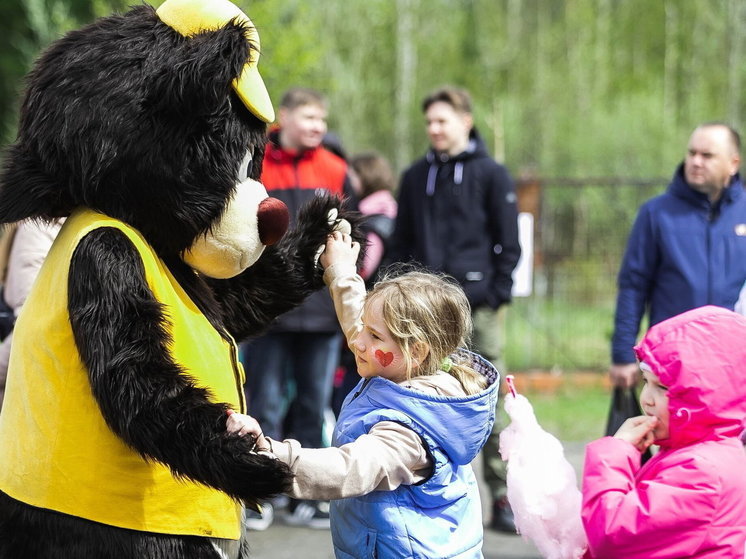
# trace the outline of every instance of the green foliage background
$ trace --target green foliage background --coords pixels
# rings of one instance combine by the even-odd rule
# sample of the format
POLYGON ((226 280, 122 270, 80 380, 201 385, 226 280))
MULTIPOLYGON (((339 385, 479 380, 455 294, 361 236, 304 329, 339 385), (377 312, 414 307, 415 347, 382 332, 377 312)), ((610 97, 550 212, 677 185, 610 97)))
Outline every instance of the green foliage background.
MULTIPOLYGON (((330 127, 340 135, 349 154, 373 148, 387 155, 399 171, 427 149, 420 100, 431 90, 445 83, 467 87, 473 94, 477 127, 497 159, 505 162, 515 176, 538 175, 546 180, 536 241, 544 259, 536 270, 535 295, 512 305, 506 357, 510 368, 605 368, 615 290, 614 279, 630 224, 641 201, 663 189, 665 178, 644 188, 615 187, 551 188, 551 177, 616 177, 641 178, 668 177, 682 157, 690 130, 702 121, 723 120, 742 129, 746 100, 741 92, 746 76, 744 30, 746 26, 746 2, 739 0, 235 0, 253 20, 261 35, 262 49, 260 68, 275 103, 288 86, 312 86, 326 93, 330 102, 330 127)), ((132 0, 3 0, 0 4, 0 148, 13 140, 22 81, 39 52, 51 41, 101 15, 124 10, 132 0)))
MULTIPOLYGON (((473 92, 478 125, 491 149, 516 173, 532 168, 545 176, 666 175, 682 154, 688 132, 699 121, 721 119, 740 126, 745 107, 740 91, 744 79, 743 32, 746 8, 741 0, 656 0, 336 0, 237 0, 260 30, 263 54, 260 66, 275 101, 289 85, 309 85, 327 93, 331 103, 331 127, 338 131, 350 152, 373 148, 383 151, 400 169, 426 148, 419 103, 424 94, 444 82, 465 86, 473 92)), ((0 6, 0 128, 5 143, 12 138, 21 79, 40 49, 67 30, 127 5, 124 0, 5 0, 0 6)))

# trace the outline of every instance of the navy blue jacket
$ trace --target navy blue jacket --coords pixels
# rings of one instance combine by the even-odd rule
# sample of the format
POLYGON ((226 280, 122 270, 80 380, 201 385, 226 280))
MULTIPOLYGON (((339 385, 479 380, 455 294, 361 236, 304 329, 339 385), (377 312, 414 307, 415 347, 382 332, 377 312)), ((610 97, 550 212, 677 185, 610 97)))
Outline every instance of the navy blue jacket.
POLYGON ((680 165, 665 193, 646 202, 640 209, 630 235, 618 278, 619 289, 612 342, 612 362, 617 363, 634 363, 636 358, 632 349, 636 341, 643 315, 649 311, 649 326, 696 307, 713 304, 733 310, 746 277, 746 198, 739 174, 735 176, 716 204, 712 205, 706 195, 692 189, 686 182, 680 165))
POLYGON ((517 201, 513 183, 507 169, 493 160, 488 154, 476 131, 472 129, 471 140, 466 151, 454 157, 436 153, 431 150, 404 172, 399 189, 396 226, 387 257, 388 262, 416 261, 432 271, 448 273, 459 281, 473 307, 488 306, 495 308, 511 300, 512 274, 520 256, 517 221, 517 201))

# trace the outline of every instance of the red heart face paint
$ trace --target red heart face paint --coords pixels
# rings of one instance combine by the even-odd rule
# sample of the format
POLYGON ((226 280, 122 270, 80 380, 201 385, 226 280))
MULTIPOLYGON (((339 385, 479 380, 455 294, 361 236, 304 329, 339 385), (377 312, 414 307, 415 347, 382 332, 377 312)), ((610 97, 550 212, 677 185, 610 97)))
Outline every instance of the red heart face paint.
POLYGON ((392 363, 394 356, 392 352, 384 352, 378 348, 375 353, 375 357, 382 367, 386 367, 392 363))
POLYGON ((404 381, 408 375, 406 366, 407 362, 397 342, 393 337, 383 317, 383 298, 376 297, 366 303, 362 318, 362 327, 357 335, 353 339, 350 347, 354 350, 358 375, 362 378, 380 377, 396 383, 404 381))

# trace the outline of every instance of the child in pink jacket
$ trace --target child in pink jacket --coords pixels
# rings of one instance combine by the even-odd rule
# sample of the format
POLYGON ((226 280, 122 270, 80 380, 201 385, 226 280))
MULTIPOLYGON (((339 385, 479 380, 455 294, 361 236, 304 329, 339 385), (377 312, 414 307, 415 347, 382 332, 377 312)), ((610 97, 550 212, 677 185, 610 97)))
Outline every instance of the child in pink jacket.
POLYGON ((746 548, 746 454, 739 438, 746 419, 746 318, 720 307, 706 306, 679 315, 653 326, 635 350, 644 379, 640 402, 645 415, 627 420, 613 437, 606 437, 588 444, 584 468, 582 517, 589 543, 587 557, 608 559, 619 558, 744 558, 746 548), (652 443, 661 448, 644 466, 640 466, 640 455, 652 443))

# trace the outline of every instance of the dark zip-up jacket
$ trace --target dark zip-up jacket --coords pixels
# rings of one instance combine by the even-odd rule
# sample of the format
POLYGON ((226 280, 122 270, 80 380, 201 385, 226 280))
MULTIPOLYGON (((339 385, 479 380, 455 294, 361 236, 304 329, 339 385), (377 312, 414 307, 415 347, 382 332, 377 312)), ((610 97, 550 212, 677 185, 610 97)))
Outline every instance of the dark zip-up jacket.
MULTIPOLYGON (((284 149, 279 144, 279 130, 275 130, 270 133, 270 140, 267 144, 263 161, 261 180, 270 195, 283 201, 287 205, 293 224, 301 206, 316 195, 318 191, 328 191, 342 198, 350 190, 348 182, 347 165, 344 160, 322 147, 300 152, 284 149)), ((337 332, 339 327, 329 291, 325 288, 314 293, 300 306, 280 316, 271 327, 270 332, 337 332)))
POLYGON ((449 273, 461 283, 473 308, 488 306, 495 309, 511 300, 512 274, 521 254, 518 236, 516 195, 513 182, 506 168, 493 160, 488 154, 476 130, 472 130, 469 146, 462 154, 452 157, 431 150, 403 173, 398 198, 399 204, 396 227, 387 261, 394 262, 416 261, 431 270, 449 273))
POLYGON ((653 325, 682 312, 706 305, 714 305, 733 310, 746 277, 746 198, 739 174, 735 176, 716 204, 711 204, 706 194, 694 190, 685 182, 682 163, 678 168, 666 192, 642 205, 632 228, 618 278, 618 294, 612 343, 612 359, 614 363, 635 363, 633 350, 645 312, 649 312, 649 324, 653 325))

